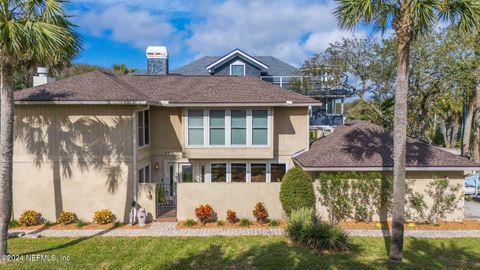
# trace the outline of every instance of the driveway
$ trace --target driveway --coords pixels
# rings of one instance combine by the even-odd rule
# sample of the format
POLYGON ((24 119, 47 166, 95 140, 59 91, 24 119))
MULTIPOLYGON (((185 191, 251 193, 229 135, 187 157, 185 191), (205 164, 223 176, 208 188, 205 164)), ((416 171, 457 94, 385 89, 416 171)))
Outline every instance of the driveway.
POLYGON ((465 201, 464 217, 468 219, 480 219, 480 202, 472 201, 465 201))

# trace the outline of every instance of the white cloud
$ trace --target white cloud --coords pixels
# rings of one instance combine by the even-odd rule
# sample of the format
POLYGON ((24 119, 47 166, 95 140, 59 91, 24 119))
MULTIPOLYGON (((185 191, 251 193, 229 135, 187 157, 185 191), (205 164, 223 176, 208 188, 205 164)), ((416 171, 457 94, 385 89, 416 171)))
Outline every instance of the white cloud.
POLYGON ((332 14, 334 6, 332 2, 320 3, 316 1, 299 3, 298 1, 287 0, 283 1, 235 1, 229 0, 219 4, 200 10, 201 14, 207 19, 201 22, 192 24, 192 36, 187 42, 192 52, 201 55, 218 55, 238 47, 252 54, 265 55, 273 55, 295 65, 302 63, 312 52, 318 52, 326 48, 329 43, 352 34, 347 32, 338 30, 335 19, 332 14))
POLYGON ((311 54, 325 49, 330 43, 353 34, 349 32, 339 30, 332 12, 334 5, 333 1, 286 0, 282 1, 250 0, 237 1, 231 0, 220 2, 216 0, 193 1, 141 0, 134 1, 120 0, 76 0, 79 5, 74 12, 79 13, 77 24, 89 35, 106 36, 115 41, 124 42, 143 49, 150 44, 166 44, 171 53, 181 53, 196 57, 204 55, 221 55, 235 48, 240 48, 253 55, 272 55, 298 66, 311 54), (170 21, 187 16, 190 21, 184 29, 178 29, 170 21))
POLYGON ((133 10, 122 4, 118 4, 110 6, 106 9, 99 11, 92 10, 82 15, 79 22, 83 30, 92 35, 96 36, 109 35, 113 40, 128 43, 136 47, 144 48, 149 44, 154 44, 169 39, 176 32, 175 28, 171 26, 163 16, 154 15, 145 10, 133 10))

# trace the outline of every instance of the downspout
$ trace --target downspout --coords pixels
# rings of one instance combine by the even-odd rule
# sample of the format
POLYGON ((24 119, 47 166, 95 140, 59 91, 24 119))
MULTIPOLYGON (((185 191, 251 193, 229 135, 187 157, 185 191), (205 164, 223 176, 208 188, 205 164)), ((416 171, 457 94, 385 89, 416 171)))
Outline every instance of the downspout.
POLYGON ((133 224, 134 224, 136 219, 136 213, 137 193, 137 119, 136 114, 137 116, 137 111, 136 109, 133 113, 132 117, 133 121, 132 120, 133 130, 133 160, 132 164, 133 168, 133 192, 132 201, 133 201, 135 205, 134 207, 132 202, 133 211, 133 219, 129 221, 133 224))

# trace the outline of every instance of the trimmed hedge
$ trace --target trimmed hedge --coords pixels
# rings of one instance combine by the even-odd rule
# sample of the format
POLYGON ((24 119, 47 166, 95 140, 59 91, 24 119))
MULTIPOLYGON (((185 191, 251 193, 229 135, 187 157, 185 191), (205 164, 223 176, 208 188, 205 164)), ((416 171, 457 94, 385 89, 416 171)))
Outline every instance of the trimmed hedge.
POLYGON ((289 170, 282 179, 280 193, 280 199, 283 208, 288 217, 292 211, 296 209, 303 208, 310 208, 315 209, 315 195, 311 177, 305 172, 298 167, 294 167, 289 170))

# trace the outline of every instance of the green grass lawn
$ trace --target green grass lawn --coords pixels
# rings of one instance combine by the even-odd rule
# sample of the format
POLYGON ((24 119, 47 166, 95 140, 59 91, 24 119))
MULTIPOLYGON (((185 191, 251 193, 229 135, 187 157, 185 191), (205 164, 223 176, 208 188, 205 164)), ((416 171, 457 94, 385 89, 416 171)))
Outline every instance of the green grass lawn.
POLYGON ((390 269, 480 269, 480 239, 467 238, 447 239, 425 239, 407 238, 405 242, 405 261, 403 265, 392 265, 386 261, 387 255, 384 238, 353 237, 354 250, 347 252, 317 252, 293 246, 283 237, 254 236, 244 237, 192 237, 186 238, 148 237, 128 238, 99 236, 90 238, 67 238, 13 239, 9 240, 9 250, 11 254, 23 254, 26 261, 26 254, 48 255, 57 257, 55 262, 16 262, 0 265, 2 269, 198 269, 390 269), (61 261, 61 256, 69 256, 70 261, 61 261))

